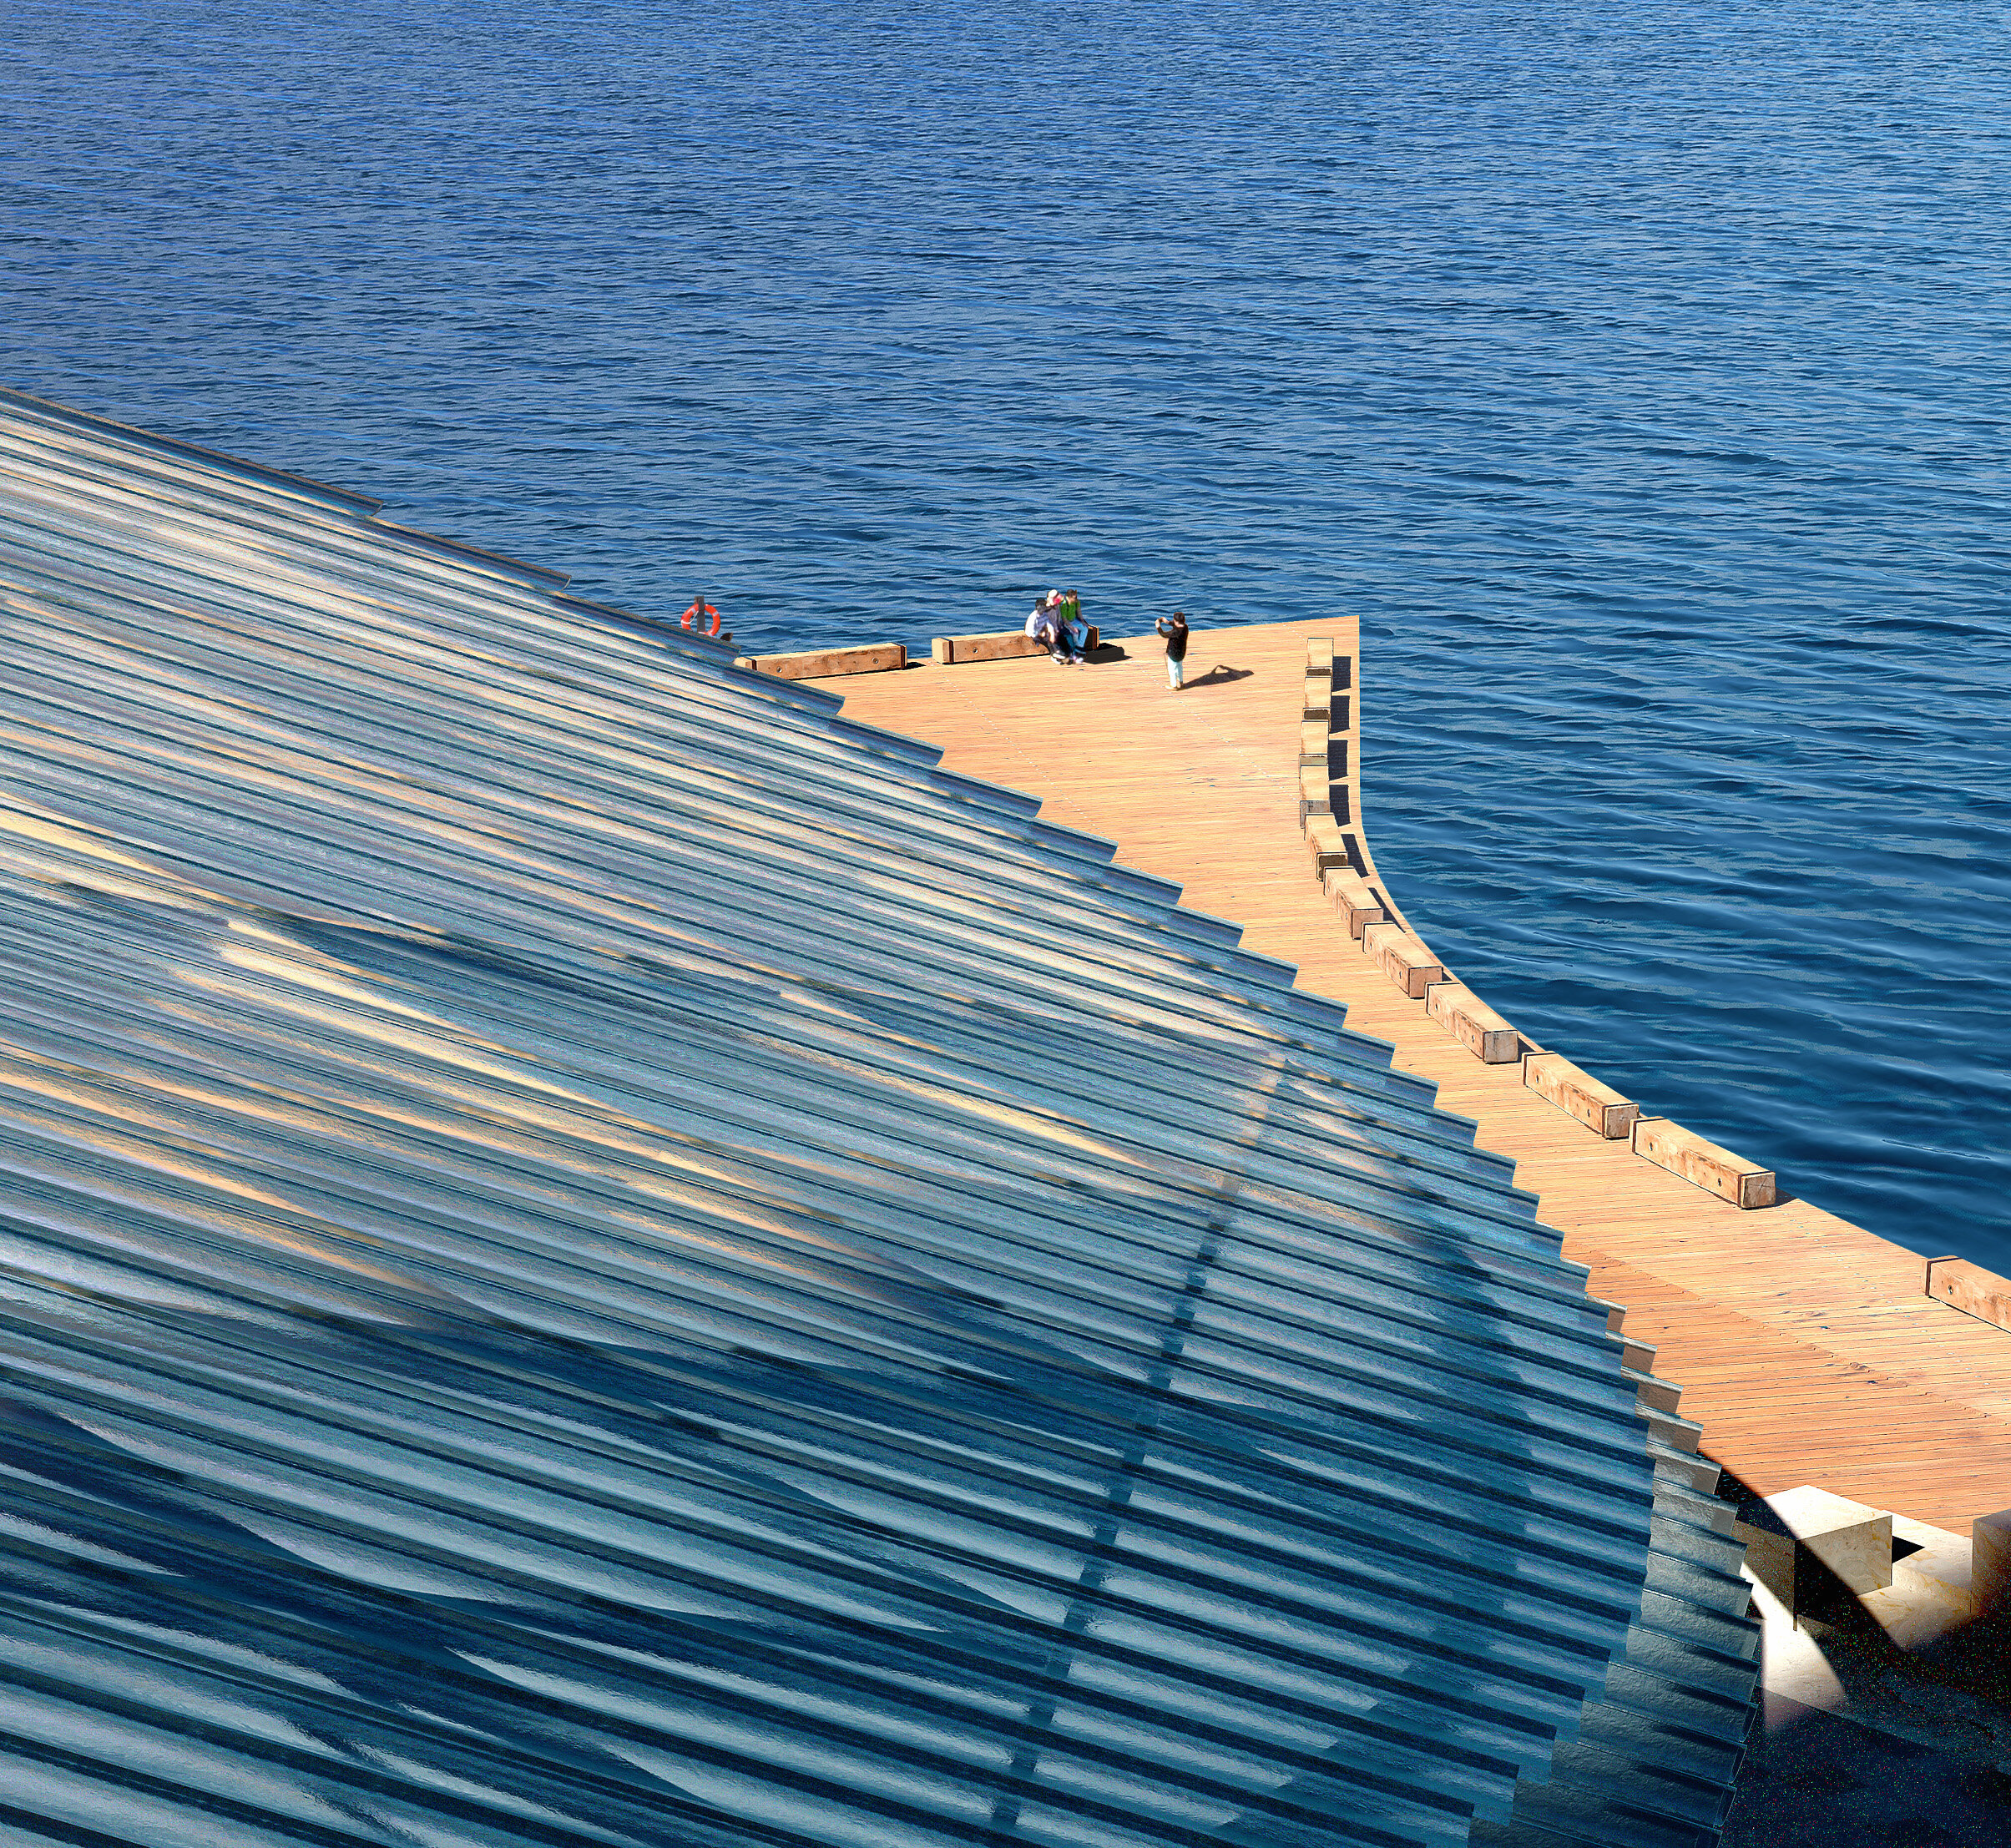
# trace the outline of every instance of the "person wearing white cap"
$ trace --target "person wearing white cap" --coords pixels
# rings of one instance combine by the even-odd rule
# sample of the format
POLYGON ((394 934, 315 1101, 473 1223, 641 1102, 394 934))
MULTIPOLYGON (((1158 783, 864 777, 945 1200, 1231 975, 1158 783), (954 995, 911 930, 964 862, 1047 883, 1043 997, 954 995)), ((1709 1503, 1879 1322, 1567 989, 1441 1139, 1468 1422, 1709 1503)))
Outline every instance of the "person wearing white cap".
POLYGON ((1034 608, 1025 624, 1025 632, 1046 649, 1057 664, 1069 665, 1072 659, 1062 617, 1062 596, 1059 591, 1050 591, 1034 608))

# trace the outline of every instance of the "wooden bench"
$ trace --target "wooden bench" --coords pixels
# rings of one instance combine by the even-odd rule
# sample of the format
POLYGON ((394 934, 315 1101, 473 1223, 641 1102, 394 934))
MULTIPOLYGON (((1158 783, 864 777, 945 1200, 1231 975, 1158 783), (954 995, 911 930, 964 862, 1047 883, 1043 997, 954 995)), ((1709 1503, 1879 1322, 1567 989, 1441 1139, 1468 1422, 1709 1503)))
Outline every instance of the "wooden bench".
POLYGON ((1330 668, 1327 671, 1309 670, 1306 677, 1301 725, 1316 725, 1324 731, 1331 729, 1332 689, 1330 668))
POLYGON ((831 649, 738 657, 735 664, 737 667, 786 679, 834 677, 858 674, 902 670, 907 666, 907 650, 903 644, 889 643, 831 649))
POLYGON ((1768 1497, 1747 1508, 1734 1525, 1733 1534, 1746 1545, 1746 1563, 1752 1574, 1789 1611, 1799 1613, 1827 1608, 1834 1580, 1861 1595, 1888 1588, 1892 1583, 1892 1515, 1809 1484, 1768 1497))
POLYGON ((1378 895, 1347 864, 1327 866, 1321 874, 1322 889, 1331 905, 1346 920, 1351 937, 1359 939, 1367 926, 1385 921, 1387 914, 1378 895))
POLYGON ((1618 1140, 1628 1138, 1640 1113, 1639 1106, 1554 1052, 1531 1052, 1523 1059, 1524 1083, 1548 1102, 1571 1115, 1604 1139, 1618 1140))
POLYGON ((1745 1210, 1774 1205, 1777 1194, 1776 1174, 1667 1118, 1640 1118, 1633 1125, 1631 1146, 1636 1154, 1745 1210))
POLYGON ((1312 859, 1316 877, 1323 879, 1328 870, 1337 868, 1354 870, 1354 857, 1343 830, 1331 815, 1304 815, 1302 810, 1302 827, 1305 841, 1312 859))
POLYGON ((1362 947, 1372 961, 1410 998, 1422 1001, 1431 984, 1446 981, 1446 972, 1423 941, 1392 921, 1366 926, 1362 937, 1362 947))
POLYGON ((1926 1271, 1926 1294, 1982 1320, 2011 1330, 2011 1280, 1984 1270, 1968 1260, 1950 1256, 1928 1260, 1926 1271))
POLYGON ((1445 980, 1431 985, 1425 992, 1427 1012, 1478 1058, 1488 1063, 1512 1063, 1522 1057, 1522 1041, 1515 1028, 1461 982, 1445 980))
MULTIPOLYGON (((932 644, 932 659, 937 665, 960 664, 1043 655, 1049 651, 1023 630, 933 638, 932 644)), ((1100 632, 1095 625, 1088 625, 1087 653, 1100 646, 1100 632)))

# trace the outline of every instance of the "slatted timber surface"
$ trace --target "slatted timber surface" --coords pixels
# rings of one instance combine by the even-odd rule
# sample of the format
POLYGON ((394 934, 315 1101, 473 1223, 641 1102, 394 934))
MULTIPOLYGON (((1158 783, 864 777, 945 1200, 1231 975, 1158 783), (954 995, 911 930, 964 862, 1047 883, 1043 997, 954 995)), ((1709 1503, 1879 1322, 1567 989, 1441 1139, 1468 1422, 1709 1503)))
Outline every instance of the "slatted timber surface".
MULTIPOLYGON (((1296 965, 1300 985, 1346 1002, 1352 1028, 1392 1042, 1397 1066, 1438 1083, 1442 1106, 1476 1119, 1481 1144, 1517 1160, 1517 1183, 1541 1194, 1543 1218, 1565 1234, 1567 1253, 1591 1268, 1593 1292, 1629 1305, 1628 1332, 1660 1346, 1656 1371, 1685 1387, 1681 1411, 1705 1426, 1704 1450, 1762 1493, 1813 1482, 1837 1493, 1961 1532, 1975 1515, 2011 1506, 2011 1336, 1925 1296, 1923 1259, 1801 1199, 1745 1213, 1599 1139, 1522 1087, 1518 1066, 1484 1067, 1369 964, 1317 889, 1296 821, 1297 737, 1307 639, 1331 636, 1340 654, 1356 649, 1352 623, 1335 620, 1195 632, 1184 693, 1168 692, 1160 646, 1150 636, 1119 642, 1124 657, 1064 669, 1041 658, 819 682, 844 697, 846 715, 942 748, 945 766, 1041 797, 1046 818, 1113 840, 1125 863, 1182 884, 1185 903, 1243 926, 1246 947, 1296 965)), ((1373 841, 1375 757, 1372 721, 1363 768, 1365 820, 1373 841)), ((1765 1124, 1734 1143, 1753 1159, 1768 1159, 1765 1124)), ((1364 663, 1368 714, 1374 714, 1376 663, 1364 663)), ((1431 920, 1411 918, 1428 943, 1431 920)))

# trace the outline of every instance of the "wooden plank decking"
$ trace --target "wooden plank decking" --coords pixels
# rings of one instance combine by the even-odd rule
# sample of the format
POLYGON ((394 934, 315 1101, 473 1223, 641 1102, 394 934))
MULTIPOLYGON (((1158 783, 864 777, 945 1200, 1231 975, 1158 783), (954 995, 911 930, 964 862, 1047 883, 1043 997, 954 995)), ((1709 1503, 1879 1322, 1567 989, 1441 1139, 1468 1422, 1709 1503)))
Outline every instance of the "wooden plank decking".
MULTIPOLYGON (((1296 822, 1302 689, 1308 639, 1329 635, 1352 651, 1352 624, 1334 620, 1195 633, 1185 693, 1168 693, 1159 647, 1150 637, 1123 643, 1126 658, 1062 670, 1043 658, 934 667, 826 683, 850 717, 923 740, 944 750, 946 767, 1038 795, 1047 818, 1114 841, 1124 862, 1182 884, 1185 903, 1242 925, 1247 947, 1296 965, 1301 985, 1344 1000, 1352 1028, 1393 1043, 1398 1066, 1438 1083, 1443 1107, 1477 1119, 1481 1144, 1517 1159, 1518 1184, 1541 1194, 1543 1219, 1564 1233, 1566 1253, 1591 1267, 1593 1293, 1628 1305, 1627 1333, 1660 1347, 1655 1371, 1685 1387, 1681 1413, 1703 1424, 1705 1451, 1762 1493, 1812 1482, 1846 1497, 1962 1532, 1973 1516, 2011 1507, 2011 1335, 1924 1295, 1924 1260, 1802 1201, 1744 1213, 1589 1131, 1523 1087, 1519 1065, 1483 1065, 1373 966, 1320 891, 1296 822)), ((1373 751, 1364 765, 1367 832, 1373 839, 1373 751)), ((1757 1123, 1741 1152, 1766 1160, 1764 1128, 1757 1123)), ((1376 662, 1363 663, 1372 710, 1376 662)), ((1429 943, 1430 919, 1409 920, 1429 943)))

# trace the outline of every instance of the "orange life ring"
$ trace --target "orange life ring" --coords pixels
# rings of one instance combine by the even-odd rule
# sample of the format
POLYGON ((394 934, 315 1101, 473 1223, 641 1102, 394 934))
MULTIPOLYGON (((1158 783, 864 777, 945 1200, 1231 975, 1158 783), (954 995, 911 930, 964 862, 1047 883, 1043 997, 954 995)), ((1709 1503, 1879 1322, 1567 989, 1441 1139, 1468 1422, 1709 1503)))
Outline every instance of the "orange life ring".
POLYGON ((683 613, 682 627, 691 630, 696 623, 700 625, 700 633, 716 638, 721 632, 721 618, 718 608, 699 598, 683 613), (703 619, 710 617, 710 629, 703 629, 703 619))

